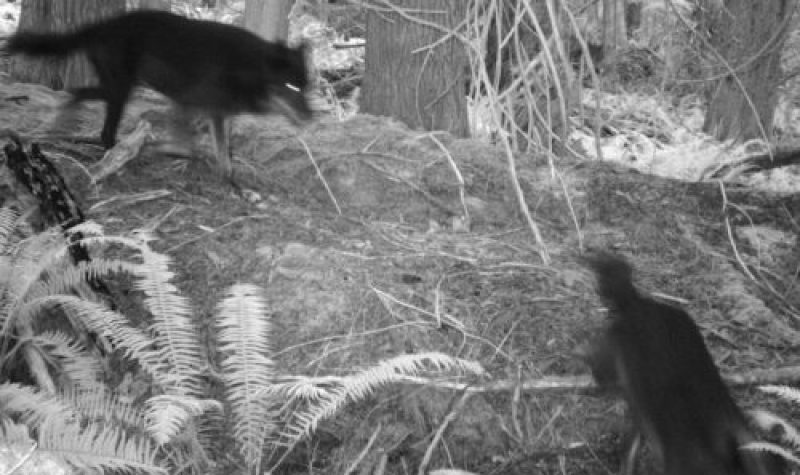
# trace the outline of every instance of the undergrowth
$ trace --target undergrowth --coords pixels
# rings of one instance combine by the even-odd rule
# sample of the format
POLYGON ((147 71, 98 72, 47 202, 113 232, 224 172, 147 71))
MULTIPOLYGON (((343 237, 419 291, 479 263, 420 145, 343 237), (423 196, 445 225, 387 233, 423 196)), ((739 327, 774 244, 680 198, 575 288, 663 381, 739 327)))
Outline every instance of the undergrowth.
POLYGON ((0 414, 0 434, 5 442, 25 454, 17 464, 32 463, 34 453, 83 471, 96 470, 165 474, 213 472, 220 447, 231 443, 239 449, 235 456, 249 473, 260 473, 264 463, 274 469, 297 442, 310 435, 322 419, 332 417, 347 404, 365 398, 382 386, 429 372, 482 373, 479 364, 437 353, 402 355, 349 375, 312 377, 276 374, 271 345, 269 310, 258 286, 234 284, 219 305, 216 320, 220 373, 216 376, 200 345, 191 307, 171 281, 170 258, 151 249, 148 235, 141 233, 131 237, 103 236, 98 225, 86 224, 72 229, 85 237, 78 242, 91 250, 93 256, 113 256, 73 265, 68 253, 69 238, 54 230, 27 236, 24 223, 13 211, 0 209, 0 414), (151 319, 147 328, 140 328, 104 302, 76 290, 91 279, 111 278, 122 273, 132 277, 151 319), (146 381, 146 389, 132 395, 123 383, 112 383, 109 365, 137 368, 135 379, 146 381), (224 388, 222 398, 208 397, 211 379, 218 379, 224 388), (94 342, 81 336, 89 332, 97 336, 94 342), (109 353, 102 351, 102 341, 110 342, 109 353), (56 317, 62 325, 45 325, 56 317))

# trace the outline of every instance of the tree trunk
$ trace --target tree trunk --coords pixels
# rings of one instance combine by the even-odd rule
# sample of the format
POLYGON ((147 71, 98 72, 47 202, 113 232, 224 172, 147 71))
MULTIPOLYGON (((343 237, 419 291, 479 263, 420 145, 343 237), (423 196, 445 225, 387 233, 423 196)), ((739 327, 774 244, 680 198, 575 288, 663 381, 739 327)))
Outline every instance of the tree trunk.
POLYGON ((361 110, 367 113, 396 117, 414 128, 448 131, 458 136, 469 136, 469 125, 466 107, 465 82, 467 71, 467 59, 463 44, 453 37, 438 44, 447 30, 455 29, 464 18, 467 4, 464 0, 393 0, 395 7, 405 9, 407 14, 421 21, 415 21, 394 12, 368 9, 366 24, 366 64, 362 93, 361 110), (426 25, 422 21, 440 25, 442 29, 426 25))
MULTIPOLYGON (((94 22, 120 13, 125 10, 125 0, 26 0, 22 5, 19 26, 19 30, 52 31, 71 31, 83 24, 94 22)), ((19 55, 11 58, 9 72, 16 80, 43 84, 54 89, 71 88, 90 84, 93 79, 93 74, 87 60, 81 55, 73 55, 66 59, 32 59, 19 55)))
POLYGON ((268 41, 279 41, 286 42, 288 38, 289 16, 294 0, 246 0, 245 5, 245 27, 268 41))
POLYGON ((603 26, 602 30, 603 36, 602 40, 604 61, 612 60, 617 52, 627 46, 627 36, 625 20, 625 0, 603 0, 603 26))
POLYGON ((144 9, 161 10, 170 11, 171 7, 171 0, 139 0, 139 9, 144 9))
POLYGON ((720 78, 708 88, 707 98, 709 103, 703 130, 721 140, 747 140, 763 137, 762 129, 768 140, 771 136, 774 112, 778 95, 777 86, 781 76, 780 57, 788 31, 787 25, 783 23, 791 13, 786 0, 724 0, 724 6, 715 8, 716 0, 701 2, 701 11, 708 12, 702 19, 705 31, 709 32, 711 45, 719 56, 713 52, 709 55, 716 66, 711 73, 720 78), (735 71, 736 79, 731 74, 731 70, 735 71))

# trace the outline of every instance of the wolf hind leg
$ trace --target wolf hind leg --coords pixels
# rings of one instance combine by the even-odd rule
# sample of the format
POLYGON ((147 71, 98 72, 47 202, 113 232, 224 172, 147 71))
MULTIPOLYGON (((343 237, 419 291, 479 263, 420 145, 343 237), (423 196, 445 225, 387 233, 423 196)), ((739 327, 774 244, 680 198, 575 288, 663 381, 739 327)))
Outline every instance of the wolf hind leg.
POLYGON ((173 104, 167 120, 168 133, 167 138, 159 142, 158 148, 161 152, 169 155, 181 157, 192 157, 196 155, 194 144, 194 140, 196 135, 196 115, 193 111, 178 104, 173 104))
POLYGON ((210 115, 210 130, 216 158, 218 165, 225 175, 228 180, 232 182, 234 181, 231 152, 230 153, 229 142, 230 123, 224 116, 217 114, 210 115))
POLYGON ((116 142, 116 137, 117 133, 131 88, 128 89, 114 94, 107 99, 106 113, 103 127, 101 133, 101 140, 104 146, 108 149, 112 148, 116 142))

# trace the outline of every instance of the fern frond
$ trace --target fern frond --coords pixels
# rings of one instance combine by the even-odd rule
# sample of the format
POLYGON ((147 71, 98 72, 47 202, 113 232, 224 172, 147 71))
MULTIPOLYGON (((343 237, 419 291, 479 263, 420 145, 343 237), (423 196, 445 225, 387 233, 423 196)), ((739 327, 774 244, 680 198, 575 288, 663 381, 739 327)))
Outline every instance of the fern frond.
MULTIPOLYGON (((431 352, 418 354, 408 354, 382 361, 372 367, 355 374, 338 378, 329 376, 319 380, 315 378, 304 378, 298 381, 299 388, 283 388, 286 394, 313 395, 316 399, 311 401, 306 408, 293 413, 290 422, 282 434, 291 444, 313 432, 320 421, 333 416, 349 401, 356 401, 366 397, 380 387, 395 382, 400 382, 411 376, 417 376, 421 373, 430 371, 441 372, 451 371, 472 373, 479 375, 485 373, 477 362, 452 357, 441 353, 431 352), (325 390, 322 392, 301 386, 310 384, 318 385, 325 390)), ((275 389, 269 389, 266 394, 277 391, 275 389)))
MULTIPOLYGON (((80 239, 73 242, 84 247, 90 251, 101 250, 105 250, 111 248, 132 251, 138 255, 149 249, 146 243, 139 239, 115 235, 98 235, 84 232, 84 236, 80 239)), ((77 230, 83 229, 79 227, 77 230)))
POLYGON ((153 342, 149 336, 137 329, 130 326, 127 319, 122 315, 109 309, 103 304, 68 295, 55 295, 27 302, 19 313, 34 313, 39 312, 44 308, 60 306, 77 316, 91 330, 112 340, 116 348, 120 349, 126 357, 135 359, 146 373, 155 378, 169 372, 170 368, 164 363, 160 354, 152 348, 153 342))
POLYGON ((11 237, 17 226, 19 215, 20 214, 13 209, 5 206, 0 208, 0 254, 6 254, 8 251, 8 247, 11 242, 11 237))
POLYGON ((57 263, 62 260, 66 246, 66 239, 57 231, 52 229, 34 235, 19 243, 12 256, 11 269, 13 279, 8 279, 7 292, 15 302, 22 302, 32 287, 51 269, 58 267, 57 263))
POLYGON ((288 400, 294 401, 298 400, 311 403, 328 398, 331 388, 340 387, 342 377, 338 376, 318 376, 313 378, 302 376, 282 376, 262 392, 262 395, 269 399, 288 400))
POLYGON ((47 421, 53 419, 67 419, 77 416, 66 403, 54 395, 39 391, 32 387, 20 385, 15 383, 0 384, 0 405, 3 409, 4 413, 18 416, 21 422, 33 428, 38 428, 47 421))
POLYGON ((261 289, 253 285, 239 284, 231 287, 226 298, 219 304, 217 322, 220 351, 222 355, 221 371, 226 390, 226 397, 231 405, 234 419, 234 436, 239 444, 246 461, 251 464, 260 459, 264 440, 268 432, 274 430, 274 417, 278 414, 269 408, 259 396, 261 392, 268 388, 274 375, 274 361, 268 357, 271 353, 270 343, 271 327, 266 314, 266 304, 260 295, 261 289))
POLYGON ((61 373, 78 386, 83 387, 93 386, 99 381, 102 374, 102 368, 96 359, 88 354, 82 343, 66 333, 58 331, 47 331, 36 335, 33 335, 27 343, 38 346, 46 353, 56 358, 60 364, 61 373))
POLYGON ((357 374, 347 377, 345 385, 352 399, 362 399, 374 391, 377 386, 399 381, 408 376, 417 376, 423 372, 447 372, 452 371, 462 373, 483 374, 484 370, 477 362, 456 358, 437 352, 415 354, 406 354, 382 361, 376 365, 357 374))
POLYGON ((8 272, 6 273, 0 273, 0 336, 9 333, 11 329, 9 326, 9 320, 14 321, 11 318, 13 311, 18 302, 17 300, 10 292, 7 280, 11 279, 12 274, 11 270, 5 270, 3 267, 6 262, 10 263, 10 259, 6 259, 7 256, 0 255, 0 272, 8 272))
MULTIPOLYGON (((315 431, 319 422, 332 416, 339 412, 350 400, 350 395, 347 390, 347 380, 343 378, 339 386, 328 389, 312 404, 308 404, 305 408, 296 409, 289 414, 289 421, 280 435, 280 439, 272 439, 279 445, 290 446, 315 431)), ((299 401, 294 401, 295 405, 283 405, 288 409, 296 405, 299 401)), ((314 384, 310 379, 306 384, 314 384)))
POLYGON ((766 452, 774 454, 788 461, 792 462, 795 466, 800 466, 800 458, 796 457, 793 453, 776 444, 765 442, 752 442, 744 445, 741 449, 762 452, 766 452))
POLYGON ((81 424, 59 420, 51 420, 41 426, 39 432, 39 449, 59 458, 81 471, 103 471, 140 472, 158 474, 167 474, 166 470, 156 463, 157 450, 147 438, 138 436, 129 436, 122 430, 114 426, 88 421, 81 424))
MULTIPOLYGON (((6 300, 5 294, 9 285, 8 280, 13 278, 12 267, 13 262, 12 257, 14 253, 11 245, 13 233, 16 227, 19 214, 12 209, 7 207, 0 207, 0 302, 6 300)), ((0 324, 0 330, 4 327, 0 324)), ((0 318, 3 318, 1 313, 0 318)))
POLYGON ((71 293, 73 289, 92 279, 100 278, 117 273, 127 273, 134 275, 140 265, 117 259, 110 259, 94 258, 90 261, 85 261, 75 265, 70 262, 61 265, 56 269, 51 269, 46 279, 42 279, 34 284, 25 296, 31 299, 60 294, 71 293))
POLYGON ((775 427, 780 427, 781 438, 791 444, 796 450, 800 448, 800 434, 796 428, 787 421, 773 413, 768 411, 759 409, 760 410, 752 410, 747 413, 753 424, 763 432, 770 433, 774 432, 775 427))
POLYGON ((67 229, 67 233, 70 237, 79 233, 84 237, 81 239, 85 239, 89 237, 103 237, 104 233, 102 225, 93 220, 87 220, 83 222, 75 225, 67 229))
POLYGON ((156 345, 169 371, 157 375, 157 381, 165 387, 190 395, 202 395, 201 369, 204 360, 188 301, 170 281, 174 275, 168 268, 171 258, 143 247, 142 252, 143 263, 138 269, 139 279, 136 283, 136 287, 144 292, 146 306, 153 316, 154 320, 150 328, 154 333, 156 345))
POLYGON ((0 439, 2 439, 4 444, 20 444, 29 445, 34 442, 30 436, 29 429, 26 425, 17 423, 11 419, 6 417, 0 417, 0 439))
POLYGON ((797 405, 800 405, 800 389, 787 386, 775 385, 765 385, 758 388, 762 391, 769 394, 774 394, 781 398, 789 401, 797 405))
POLYGON ((124 401, 117 393, 112 392, 103 384, 98 383, 90 387, 80 387, 66 391, 62 395, 62 399, 84 419, 110 422, 127 428, 145 432, 145 414, 141 405, 124 401))
MULTIPOLYGON (((225 450, 223 446, 219 444, 219 440, 224 437, 228 437, 228 429, 227 422, 229 416, 222 411, 212 411, 205 413, 195 420, 195 426, 194 424, 196 439, 198 444, 204 453, 209 452, 220 454, 220 449, 225 450)), ((209 456, 214 457, 214 455, 209 456)))
POLYGON ((192 419, 208 411, 215 410, 223 411, 222 403, 211 399, 198 399, 190 396, 166 394, 152 397, 147 400, 145 418, 147 422, 147 429, 157 444, 163 445, 173 439, 188 423, 192 419))

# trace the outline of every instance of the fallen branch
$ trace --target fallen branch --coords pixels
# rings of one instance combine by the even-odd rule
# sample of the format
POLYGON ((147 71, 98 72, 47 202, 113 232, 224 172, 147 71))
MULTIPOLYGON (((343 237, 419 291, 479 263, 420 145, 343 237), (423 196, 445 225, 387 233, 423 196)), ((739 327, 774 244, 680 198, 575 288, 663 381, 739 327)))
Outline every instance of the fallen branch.
MULTIPOLYGON (((523 392, 565 392, 585 394, 590 394, 600 391, 590 375, 579 375, 577 376, 552 376, 518 382, 510 380, 500 380, 481 385, 438 381, 424 378, 408 377, 404 378, 404 382, 411 384, 417 384, 442 389, 456 391, 464 391, 472 393, 509 392, 519 389, 523 392)), ((723 375, 723 379, 731 386, 752 386, 772 384, 797 384, 800 380, 800 365, 780 368, 751 370, 747 372, 723 375)))

